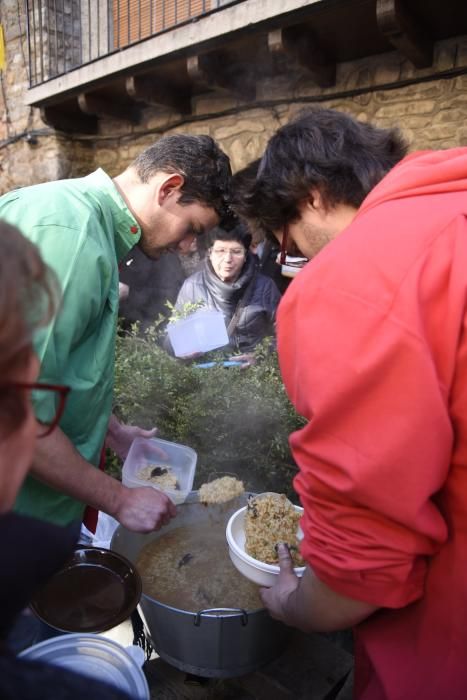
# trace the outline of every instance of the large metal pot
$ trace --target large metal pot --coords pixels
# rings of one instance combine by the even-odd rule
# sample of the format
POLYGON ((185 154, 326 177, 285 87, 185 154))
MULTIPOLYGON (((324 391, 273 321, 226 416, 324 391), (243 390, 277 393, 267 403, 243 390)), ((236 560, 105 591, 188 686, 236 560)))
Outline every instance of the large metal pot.
MULTIPOLYGON (((285 625, 272 619, 264 609, 249 612, 239 609, 206 609, 194 613, 168 606, 143 593, 139 608, 149 640, 161 658, 181 670, 205 677, 227 678, 246 674, 273 660, 283 652, 291 632, 285 625)), ((192 492, 184 505, 178 507, 177 517, 161 531, 145 535, 133 533, 119 526, 112 537, 111 548, 135 563, 138 554, 144 545, 179 527, 200 523, 217 521, 224 526, 233 510, 211 505, 207 508, 198 502, 197 493, 192 492)), ((236 508, 241 507, 246 500, 242 502, 236 501, 236 508)))

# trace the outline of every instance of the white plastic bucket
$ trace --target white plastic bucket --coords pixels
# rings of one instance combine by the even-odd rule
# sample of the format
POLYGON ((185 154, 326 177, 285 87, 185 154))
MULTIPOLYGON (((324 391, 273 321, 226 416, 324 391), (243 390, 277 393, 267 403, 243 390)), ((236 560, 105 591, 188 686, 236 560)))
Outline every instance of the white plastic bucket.
POLYGON ((22 658, 44 662, 84 676, 91 677, 102 682, 120 689, 136 700, 149 700, 150 696, 148 684, 141 667, 144 657, 139 648, 128 647, 128 650, 116 642, 98 635, 88 634, 67 634, 51 638, 28 648, 18 655, 22 658))
POLYGON ((223 314, 218 311, 206 309, 199 309, 185 319, 174 322, 168 325, 167 329, 170 341, 174 350, 174 354, 178 357, 188 356, 197 353, 203 353, 227 345, 229 341, 223 314))

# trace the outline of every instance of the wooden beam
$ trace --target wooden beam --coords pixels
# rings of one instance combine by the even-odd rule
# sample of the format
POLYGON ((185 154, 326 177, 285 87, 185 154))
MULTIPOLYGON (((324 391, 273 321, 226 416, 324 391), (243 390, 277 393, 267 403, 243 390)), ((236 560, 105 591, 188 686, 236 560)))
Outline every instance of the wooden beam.
POLYGON ((336 62, 330 58, 314 36, 309 28, 298 26, 282 28, 271 31, 268 35, 268 49, 275 60, 284 61, 287 57, 298 63, 301 67, 306 69, 316 84, 321 87, 329 87, 335 85, 336 79, 336 62))
POLYGON ((227 91, 249 100, 254 100, 256 96, 256 84, 254 67, 237 60, 235 56, 231 56, 224 52, 217 52, 210 54, 196 55, 188 57, 186 65, 188 75, 196 85, 202 89, 227 91))
POLYGON ((124 103, 115 101, 96 94, 86 93, 81 93, 78 97, 78 105, 82 112, 88 115, 94 115, 98 117, 110 117, 114 119, 126 121, 133 123, 138 123, 140 117, 139 110, 132 104, 124 103))
POLYGON ((376 0, 376 9, 377 23, 380 31, 390 42, 396 48, 418 68, 425 68, 431 66, 433 61, 433 42, 423 27, 422 19, 414 17, 411 11, 407 9, 408 2, 401 0, 376 0))
POLYGON ((69 133, 96 134, 98 130, 98 124, 96 116, 86 116, 77 109, 76 113, 69 112, 58 105, 52 106, 45 106, 40 109, 41 118, 49 127, 69 133))
POLYGON ((131 76, 127 78, 125 84, 127 94, 133 99, 137 101, 141 101, 157 107, 171 108, 182 114, 191 114, 191 95, 172 86, 157 77, 153 77, 149 76, 131 76))

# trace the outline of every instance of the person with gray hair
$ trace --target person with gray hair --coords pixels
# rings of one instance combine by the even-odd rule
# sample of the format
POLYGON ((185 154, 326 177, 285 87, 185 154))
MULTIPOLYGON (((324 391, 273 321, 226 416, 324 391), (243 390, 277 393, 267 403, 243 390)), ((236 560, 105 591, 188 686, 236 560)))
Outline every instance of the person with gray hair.
POLYGON ((213 228, 208 235, 208 252, 199 270, 185 280, 178 294, 175 306, 176 310, 182 310, 185 305, 201 303, 208 309, 219 311, 224 315, 229 341, 229 349, 241 354, 236 358, 247 364, 253 362, 253 352, 256 345, 267 336, 275 337, 275 322, 277 306, 280 300, 280 293, 272 279, 260 273, 258 269, 258 259, 250 250, 251 236, 243 225, 239 224, 229 231, 219 227, 213 228))

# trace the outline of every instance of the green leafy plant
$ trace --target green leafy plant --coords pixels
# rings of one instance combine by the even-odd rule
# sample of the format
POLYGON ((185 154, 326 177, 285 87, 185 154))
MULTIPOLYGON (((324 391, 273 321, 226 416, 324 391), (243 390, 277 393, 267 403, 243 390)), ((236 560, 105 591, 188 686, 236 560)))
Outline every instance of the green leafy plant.
MULTIPOLYGON (((234 474, 243 479, 248 490, 256 491, 274 490, 284 492, 293 498, 292 479, 297 471, 288 446, 288 435, 304 424, 304 419, 298 416, 287 398, 279 371, 276 353, 270 350, 270 339, 265 339, 257 348, 258 363, 245 369, 236 367, 226 368, 220 364, 208 369, 199 368, 196 361, 188 362, 171 357, 157 343, 161 331, 157 323, 140 336, 137 327, 118 337, 116 358, 115 413, 125 422, 148 428, 157 425, 161 438, 188 445, 197 451, 198 459, 195 487, 207 480, 226 473, 234 474)), ((225 352, 209 353, 209 359, 223 359, 225 352)))
POLYGON ((169 300, 165 304, 169 311, 168 322, 172 323, 186 318, 196 311, 206 306, 205 301, 191 302, 186 302, 182 308, 177 309, 169 300))

